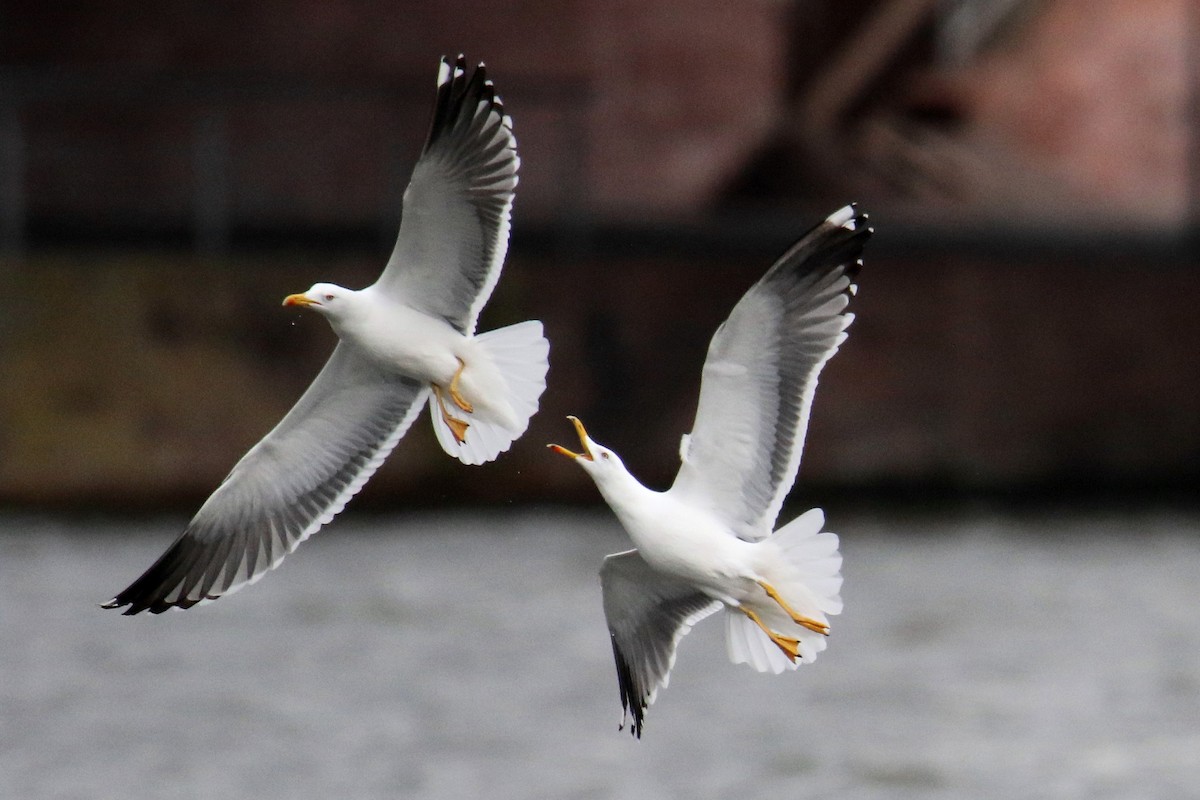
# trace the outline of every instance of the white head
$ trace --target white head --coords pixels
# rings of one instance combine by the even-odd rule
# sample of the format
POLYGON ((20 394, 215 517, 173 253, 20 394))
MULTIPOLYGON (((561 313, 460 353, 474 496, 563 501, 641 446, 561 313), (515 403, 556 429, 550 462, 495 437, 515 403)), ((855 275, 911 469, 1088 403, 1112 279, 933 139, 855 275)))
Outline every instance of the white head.
POLYGON ((615 452, 599 444, 590 438, 580 420, 573 416, 567 416, 575 428, 581 444, 582 452, 577 453, 557 444, 548 445, 549 448, 560 454, 571 458, 587 472, 602 490, 619 478, 627 479, 631 477, 615 452))
POLYGON ((305 293, 288 295, 283 301, 283 306, 298 306, 304 308, 310 308, 330 317, 337 318, 341 316, 350 308, 354 307, 358 292, 330 283, 316 283, 305 293))

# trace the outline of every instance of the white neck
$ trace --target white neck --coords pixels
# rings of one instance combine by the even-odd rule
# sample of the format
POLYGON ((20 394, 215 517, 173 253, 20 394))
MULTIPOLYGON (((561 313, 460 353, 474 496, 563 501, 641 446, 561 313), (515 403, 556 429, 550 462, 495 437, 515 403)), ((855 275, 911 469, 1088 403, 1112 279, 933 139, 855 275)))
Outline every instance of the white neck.
POLYGON ((638 510, 654 506, 653 499, 659 497, 662 493, 646 488, 624 468, 600 470, 591 475, 602 496, 628 531, 640 527, 638 510))

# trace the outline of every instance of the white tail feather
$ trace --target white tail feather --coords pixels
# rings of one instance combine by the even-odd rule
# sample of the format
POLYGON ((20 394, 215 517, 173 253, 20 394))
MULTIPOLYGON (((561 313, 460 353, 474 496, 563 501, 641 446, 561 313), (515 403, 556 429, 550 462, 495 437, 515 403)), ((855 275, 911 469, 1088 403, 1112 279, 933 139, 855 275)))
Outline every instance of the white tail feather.
POLYGON ((778 674, 787 669, 796 669, 800 662, 792 663, 758 626, 740 611, 734 608, 726 608, 726 635, 727 651, 730 659, 734 664, 745 663, 757 671, 778 674))
MULTIPOLYGON (((842 561, 837 534, 822 531, 824 516, 820 509, 812 509, 786 525, 759 544, 775 551, 765 576, 796 611, 823 623, 827 622, 827 616, 840 613, 843 606, 840 594, 842 579, 840 571, 842 561)), ((728 608, 726 613, 727 652, 732 663, 746 663, 757 671, 778 673, 812 661, 827 645, 826 637, 794 623, 778 604, 765 600, 753 605, 760 616, 776 633, 799 640, 799 659, 792 663, 757 625, 738 609, 728 608)))
MULTIPOLYGON (((778 530, 768 539, 781 551, 786 565, 783 575, 776 578, 781 582, 799 584, 800 593, 811 598, 821 612, 832 615, 840 614, 843 604, 840 595, 842 557, 838 549, 839 540, 836 534, 822 531, 824 516, 822 509, 811 509, 778 530)), ((775 586, 788 597, 785 584, 775 586)))
POLYGON ((512 409, 517 425, 489 419, 454 408, 452 413, 469 424, 465 442, 459 444, 442 418, 435 395, 430 395, 429 406, 436 437, 444 450, 466 464, 481 464, 493 460, 525 432, 531 418, 538 408, 540 397, 546 386, 549 345, 543 334, 542 324, 537 321, 527 321, 477 335, 475 339, 503 378, 507 389, 507 404, 512 409))

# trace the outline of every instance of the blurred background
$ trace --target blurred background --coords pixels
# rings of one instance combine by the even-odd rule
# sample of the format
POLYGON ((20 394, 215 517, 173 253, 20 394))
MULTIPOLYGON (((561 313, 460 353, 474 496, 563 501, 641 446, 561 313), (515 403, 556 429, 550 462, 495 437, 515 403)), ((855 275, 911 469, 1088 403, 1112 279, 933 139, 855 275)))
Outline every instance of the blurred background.
POLYGON ((1193 611, 1200 558, 1200 204, 1195 3, 1184 0, 606 0, 453 4, 352 0, 249 2, 0 2, 0 563, 0 794, 16 797, 643 797, 1187 797, 1200 785, 1200 622, 1193 611), (343 516, 259 585, 207 608, 135 621, 95 609, 158 555, 237 459, 281 418, 323 364, 336 339, 322 318, 279 307, 283 297, 324 279, 359 288, 375 280, 395 240, 403 190, 428 126, 439 56, 484 60, 514 123, 522 162, 508 263, 480 327, 541 318, 552 344, 549 386, 529 432, 494 464, 467 468, 443 454, 422 418, 343 516), (668 486, 694 413, 701 364, 713 330, 778 254, 809 227, 850 200, 869 211, 873 224, 850 338, 822 374, 798 484, 783 518, 819 503, 844 539, 847 608, 828 651, 798 675, 760 678, 727 663, 715 621, 689 635, 640 745, 614 730, 619 705, 595 574, 603 555, 629 545, 586 476, 544 447, 573 437, 564 415, 576 414, 651 487, 668 486))
POLYGON ((184 507, 198 502, 307 387, 335 340, 322 319, 279 308, 280 298, 323 278, 358 287, 374 280, 396 237, 402 193, 428 124, 437 59, 447 53, 485 61, 514 121, 523 160, 508 267, 481 326, 542 318, 553 346, 549 388, 530 432, 501 462, 471 471, 442 456, 425 424, 417 425, 362 497, 365 504, 593 500, 593 489, 541 447, 571 435, 564 414, 575 413, 649 482, 665 486, 676 468, 678 436, 690 427, 703 354, 714 327, 785 245, 839 205, 857 200, 875 222, 851 340, 823 375, 801 479, 804 486, 915 497, 1191 491, 1200 475, 1200 278, 1194 245, 1197 136, 1187 5, 1180 0, 849 0, 843 2, 478 4, 458 11, 424 3, 27 3, 11 0, 0 13, 0 264, 11 299, 0 310, 0 501, 40 507, 184 507))

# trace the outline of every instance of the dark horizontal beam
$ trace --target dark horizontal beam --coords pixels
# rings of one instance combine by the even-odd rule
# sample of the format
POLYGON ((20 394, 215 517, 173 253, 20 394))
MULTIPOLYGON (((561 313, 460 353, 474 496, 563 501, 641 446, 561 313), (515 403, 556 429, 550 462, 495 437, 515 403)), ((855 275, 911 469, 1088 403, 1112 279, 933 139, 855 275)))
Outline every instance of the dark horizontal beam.
MULTIPOLYGON (((879 222, 871 248, 872 256, 906 260, 947 256, 980 258, 990 261, 1020 263, 1058 258, 1089 259, 1097 265, 1134 262, 1151 264, 1195 266, 1200 258, 1200 230, 1031 230, 1004 226, 949 228, 903 224, 891 226, 879 222)), ((513 223, 512 249, 537 253, 571 249, 615 258, 676 257, 713 258, 772 255, 780 252, 820 216, 795 214, 792 224, 757 222, 717 215, 696 221, 636 224, 624 222, 513 223)), ((195 231, 187 224, 150 224, 136 220, 68 220, 33 217, 27 223, 28 248, 69 247, 193 248, 195 231)), ((332 252, 387 253, 393 244, 391 232, 382 235, 378 221, 356 225, 314 225, 304 222, 266 226, 239 224, 235 220, 229 232, 231 249, 249 251, 301 247, 332 252)))
MULTIPOLYGON (((199 100, 231 103, 263 100, 374 99, 385 96, 427 104, 432 94, 434 69, 384 78, 378 76, 331 78, 263 71, 228 70, 199 73, 154 71, 87 69, 51 66, 0 66, 0 89, 9 102, 141 102, 149 100, 158 105, 199 100)), ((558 79, 518 74, 504 75, 504 98, 520 96, 524 101, 539 104, 580 104, 587 100, 591 91, 587 83, 576 79, 558 79)))

